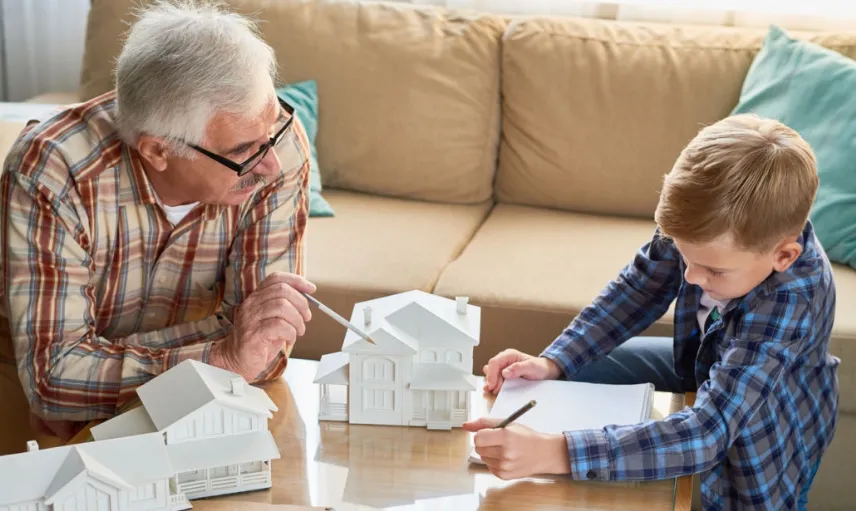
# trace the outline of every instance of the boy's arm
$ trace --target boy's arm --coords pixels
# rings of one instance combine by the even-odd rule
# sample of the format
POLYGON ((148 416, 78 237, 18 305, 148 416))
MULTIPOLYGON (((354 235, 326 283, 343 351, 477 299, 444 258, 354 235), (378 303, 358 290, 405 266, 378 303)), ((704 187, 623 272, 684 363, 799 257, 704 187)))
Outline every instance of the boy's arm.
MULTIPOLYGON (((574 478, 609 480, 647 480, 672 478, 708 470, 723 458, 735 440, 779 383, 785 370, 797 356, 801 339, 805 339, 810 328, 811 317, 807 301, 794 293, 779 292, 744 317, 738 324, 733 338, 720 363, 714 365, 710 372, 710 379, 699 389, 695 406, 672 415, 661 421, 652 421, 630 426, 609 426, 601 430, 574 431, 565 433, 570 459, 570 472, 574 478)), ((776 444, 774 428, 766 432, 758 431, 756 441, 776 444)))
POLYGON ((680 254, 669 239, 663 238, 657 229, 652 240, 639 249, 631 262, 623 269, 615 280, 611 281, 595 300, 578 315, 562 333, 541 355, 553 361, 558 365, 565 377, 570 377, 590 360, 603 356, 628 339, 640 333, 665 314, 677 294, 681 281, 680 254))

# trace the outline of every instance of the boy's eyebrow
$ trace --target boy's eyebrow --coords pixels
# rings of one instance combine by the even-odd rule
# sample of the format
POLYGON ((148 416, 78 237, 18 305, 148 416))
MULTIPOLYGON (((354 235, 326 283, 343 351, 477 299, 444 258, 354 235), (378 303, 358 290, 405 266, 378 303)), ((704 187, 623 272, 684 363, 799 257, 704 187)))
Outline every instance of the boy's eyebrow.
MULTIPOLYGON (((729 269, 712 267, 706 265, 696 264, 696 266, 698 266, 702 268, 711 272, 718 273, 722 273, 730 271, 729 269)), ((688 264, 687 260, 686 259, 683 255, 684 254, 680 254, 681 258, 684 263, 684 264, 688 264)))
POLYGON ((730 271, 730 270, 724 268, 720 268, 712 267, 704 265, 697 265, 709 271, 717 273, 722 273, 730 271))

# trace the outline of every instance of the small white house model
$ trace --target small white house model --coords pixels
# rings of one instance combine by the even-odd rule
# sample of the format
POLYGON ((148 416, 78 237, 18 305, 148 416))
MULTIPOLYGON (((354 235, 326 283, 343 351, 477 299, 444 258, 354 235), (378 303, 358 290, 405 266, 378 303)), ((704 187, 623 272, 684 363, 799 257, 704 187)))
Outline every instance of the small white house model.
POLYGON ((176 492, 191 499, 271 488, 271 460, 281 457, 268 427, 268 420, 278 408, 263 390, 250 385, 237 374, 193 360, 186 360, 136 389, 142 405, 92 428, 91 433, 96 441, 157 432, 165 446, 175 473, 172 479, 176 492))
POLYGON ((350 322, 363 329, 376 344, 371 344, 348 329, 341 352, 326 355, 321 358, 314 382, 320 384, 320 420, 347 421, 354 424, 425 426, 431 429, 449 429, 460 426, 468 418, 471 399, 470 393, 476 389, 476 380, 472 373, 474 347, 479 344, 481 308, 468 304, 467 297, 458 297, 454 300, 416 290, 355 304, 350 322))
POLYGON ((160 435, 150 434, 127 438, 40 450, 34 441, 27 442, 28 452, 0 457, 0 511, 77 511, 81 510, 104 511, 169 511, 185 508, 186 501, 171 490, 170 483, 173 471, 166 447, 160 435))

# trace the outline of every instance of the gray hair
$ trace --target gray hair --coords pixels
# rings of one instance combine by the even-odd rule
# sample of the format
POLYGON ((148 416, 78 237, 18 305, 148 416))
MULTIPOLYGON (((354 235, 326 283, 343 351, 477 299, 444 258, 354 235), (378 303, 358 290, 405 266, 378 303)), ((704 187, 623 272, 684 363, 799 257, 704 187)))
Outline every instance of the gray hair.
POLYGON ((194 153, 184 144, 199 144, 204 137, 208 122, 218 112, 253 114, 260 111, 272 93, 276 77, 276 61, 273 49, 260 38, 252 21, 235 13, 228 12, 209 2, 202 3, 189 0, 157 1, 141 13, 129 32, 127 40, 117 62, 116 73, 117 107, 116 122, 120 137, 128 144, 134 145, 143 133, 165 138, 174 154, 191 158, 194 153))

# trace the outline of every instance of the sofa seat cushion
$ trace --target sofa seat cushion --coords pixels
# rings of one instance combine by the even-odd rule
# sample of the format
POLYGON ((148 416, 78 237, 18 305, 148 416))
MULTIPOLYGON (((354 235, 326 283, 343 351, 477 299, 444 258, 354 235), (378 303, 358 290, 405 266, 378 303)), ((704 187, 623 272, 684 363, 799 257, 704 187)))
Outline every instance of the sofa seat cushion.
MULTIPOLYGON (((25 122, 11 121, 0 119, 0 164, 4 161, 11 147, 25 126, 25 122)), ((2 170, 2 164, 0 167, 2 170)))
MULTIPOLYGON (((450 205, 365 195, 341 190, 325 189, 325 196, 337 214, 331 218, 310 218, 307 230, 306 261, 306 276, 318 286, 316 297, 345 317, 350 317, 353 305, 359 301, 413 289, 431 291, 443 269, 461 253, 487 215, 492 205, 488 202, 477 205, 450 205)), ((314 308, 313 318, 308 327, 306 336, 297 343, 294 350, 295 356, 316 359, 322 354, 340 350, 345 329, 314 308)))
POLYGON ((840 409, 845 412, 856 413, 856 270, 840 264, 833 264, 833 269, 836 288, 836 316, 830 346, 830 351, 842 360, 839 371, 840 401, 840 409))
MULTIPOLYGON (((0 114, 0 168, 2 168, 2 164, 12 145, 19 135, 25 126, 24 122, 4 120, 0 114)), ((77 93, 48 93, 30 98, 25 102, 30 103, 57 104, 67 104, 79 101, 77 93)))
MULTIPOLYGON (((635 251, 652 237, 655 226, 651 221, 580 214, 498 203, 460 257, 446 268, 436 286, 435 293, 445 296, 468 295, 472 304, 483 306, 482 341, 477 359, 480 364, 501 349, 513 347, 535 354, 552 341, 583 307, 587 306, 632 258, 635 251)), ((830 351, 842 359, 840 372, 842 410, 856 412, 856 315, 856 272, 841 265, 834 265, 837 290, 836 319, 830 351)), ((645 333, 651 335, 672 335, 674 307, 645 333)))

